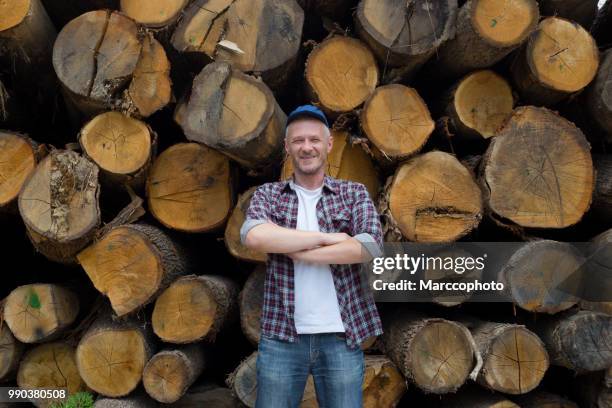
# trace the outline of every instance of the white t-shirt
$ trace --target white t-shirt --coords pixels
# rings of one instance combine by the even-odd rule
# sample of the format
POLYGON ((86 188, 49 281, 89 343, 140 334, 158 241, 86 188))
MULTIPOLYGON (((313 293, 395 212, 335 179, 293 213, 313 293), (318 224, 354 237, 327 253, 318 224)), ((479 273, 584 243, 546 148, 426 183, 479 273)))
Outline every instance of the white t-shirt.
MULTIPOLYGON (((346 332, 341 319, 337 295, 329 265, 308 263, 294 260, 295 304, 295 310, 294 317, 297 334, 307 334, 331 332, 346 332)), ((315 190, 309 190, 292 183, 298 197, 298 205, 297 230, 319 231, 319 227, 316 212, 316 206, 322 194, 322 186, 315 190)))

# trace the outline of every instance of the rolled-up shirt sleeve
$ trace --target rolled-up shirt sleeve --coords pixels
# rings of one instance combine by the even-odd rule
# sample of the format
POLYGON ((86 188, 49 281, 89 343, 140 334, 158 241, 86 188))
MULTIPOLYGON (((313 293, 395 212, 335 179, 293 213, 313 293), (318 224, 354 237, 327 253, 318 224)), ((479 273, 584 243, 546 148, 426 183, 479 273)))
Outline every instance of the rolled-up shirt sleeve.
POLYGON ((266 193, 266 189, 265 184, 257 188, 253 194, 243 223, 240 230, 240 236, 242 244, 244 245, 247 234, 252 228, 258 225, 269 222, 270 218, 270 209, 269 200, 266 193))
POLYGON ((379 257, 383 255, 382 243, 383 245, 382 229, 379 215, 375 208, 373 203, 364 185, 358 183, 354 183, 355 189, 354 196, 354 200, 352 208, 352 229, 354 238, 361 242, 373 257, 379 257))

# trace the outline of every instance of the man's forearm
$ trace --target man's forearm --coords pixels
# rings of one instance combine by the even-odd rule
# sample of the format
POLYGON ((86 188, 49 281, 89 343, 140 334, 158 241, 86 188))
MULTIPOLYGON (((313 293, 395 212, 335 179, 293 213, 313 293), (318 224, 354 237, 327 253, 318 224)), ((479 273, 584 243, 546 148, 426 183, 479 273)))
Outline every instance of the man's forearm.
POLYGON ((269 222, 253 227, 247 234, 245 240, 245 245, 251 249, 267 253, 291 253, 315 248, 323 244, 323 238, 322 233, 318 232, 304 231, 287 228, 269 222))
POLYGON ((370 261, 372 257, 362 244, 355 237, 335 244, 297 252, 289 255, 295 260, 319 264, 350 264, 361 263, 370 261))

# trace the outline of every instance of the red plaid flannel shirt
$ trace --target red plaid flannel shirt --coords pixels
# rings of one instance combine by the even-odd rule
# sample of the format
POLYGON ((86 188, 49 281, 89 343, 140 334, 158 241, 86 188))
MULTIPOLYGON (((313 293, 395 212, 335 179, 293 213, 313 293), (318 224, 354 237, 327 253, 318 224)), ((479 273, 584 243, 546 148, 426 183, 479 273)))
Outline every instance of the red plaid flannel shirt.
MULTIPOLYGON (((359 183, 335 179, 326 175, 321 198, 316 207, 320 232, 344 232, 352 236, 367 233, 377 242, 373 243, 379 251, 382 244, 382 233, 379 217, 365 187, 359 183)), ((373 297, 367 286, 368 282, 360 273, 361 264, 344 265, 335 264, 330 265, 339 305, 341 318, 346 329, 347 345, 354 348, 369 337, 382 334, 382 324, 373 297)), ((284 254, 269 254, 264 289, 264 301, 261 322, 261 335, 268 337, 274 337, 292 342, 298 340, 294 320, 294 269, 293 260, 284 254)), ((264 184, 257 188, 251 200, 246 216, 246 223, 250 220, 268 220, 279 226, 295 229, 297 224, 298 206, 298 198, 288 180, 264 184)))

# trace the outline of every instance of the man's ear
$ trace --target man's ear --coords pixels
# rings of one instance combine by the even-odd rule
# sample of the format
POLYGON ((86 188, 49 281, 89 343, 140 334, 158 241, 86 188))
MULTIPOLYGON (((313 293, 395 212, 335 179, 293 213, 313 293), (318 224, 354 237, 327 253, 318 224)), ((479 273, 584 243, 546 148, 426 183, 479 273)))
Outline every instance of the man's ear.
POLYGON ((333 137, 330 132, 330 134, 328 142, 328 149, 327 153, 329 154, 331 152, 333 145, 333 137))

